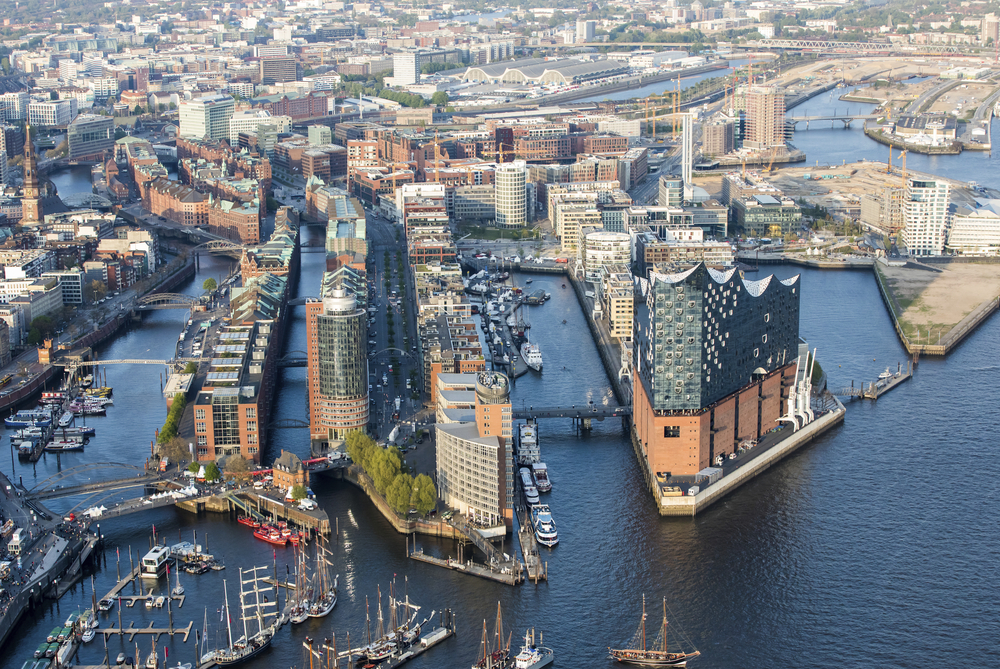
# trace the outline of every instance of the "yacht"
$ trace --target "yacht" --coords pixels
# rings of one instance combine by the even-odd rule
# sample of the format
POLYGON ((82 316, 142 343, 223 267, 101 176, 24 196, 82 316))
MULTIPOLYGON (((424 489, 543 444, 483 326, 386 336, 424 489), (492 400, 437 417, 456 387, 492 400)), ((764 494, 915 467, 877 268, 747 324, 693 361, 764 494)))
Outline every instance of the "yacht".
POLYGON ((515 658, 515 669, 540 669, 552 663, 554 659, 554 653, 551 649, 536 645, 534 641, 534 629, 529 632, 526 632, 524 645, 518 654, 515 658))
POLYGON ((539 543, 546 546, 555 546, 558 542, 558 536, 556 526, 552 518, 551 512, 548 505, 539 505, 533 506, 532 513, 532 520, 534 525, 536 538, 539 543))
POLYGON ((539 503, 539 499, 537 490, 533 484, 530 471, 528 468, 521 468, 520 471, 522 486, 527 502, 531 505, 535 505, 539 503))
POLYGON ((520 351, 521 356, 526 364, 531 368, 537 371, 541 372, 543 362, 539 347, 526 341, 522 345, 520 351))
POLYGON ((537 440, 536 424, 532 423, 524 423, 519 426, 517 453, 518 464, 524 466, 529 466, 540 461, 540 452, 537 440))
POLYGON ((532 473, 536 489, 540 493, 550 492, 552 488, 551 482, 548 477, 546 464, 542 462, 536 462, 531 465, 532 473))

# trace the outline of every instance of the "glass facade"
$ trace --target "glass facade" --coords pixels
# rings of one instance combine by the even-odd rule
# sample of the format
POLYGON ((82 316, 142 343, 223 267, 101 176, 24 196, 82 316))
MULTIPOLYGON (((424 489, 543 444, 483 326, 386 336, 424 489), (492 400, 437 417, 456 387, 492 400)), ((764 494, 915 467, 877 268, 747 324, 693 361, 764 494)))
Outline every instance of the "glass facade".
POLYGON ((746 281, 734 270, 724 273, 714 271, 701 264, 687 272, 670 275, 652 274, 645 304, 636 317, 634 366, 653 408, 658 411, 697 411, 731 394, 752 381, 756 375, 765 374, 794 361, 798 354, 799 290, 798 276, 781 282, 772 276, 759 281, 746 281))
POLYGON ((114 144, 113 118, 86 114, 78 116, 68 127, 67 138, 70 159, 103 153, 113 148, 114 144))
POLYGON ((216 455, 226 455, 240 453, 239 388, 215 388, 212 397, 212 405, 214 440, 216 447, 216 455), (235 448, 225 448, 231 445, 235 448))
POLYGON ((366 394, 367 388, 366 356, 364 347, 365 325, 365 312, 359 309, 348 315, 329 315, 319 316, 317 322, 319 357, 319 377, 321 394, 330 397, 354 397, 366 394))

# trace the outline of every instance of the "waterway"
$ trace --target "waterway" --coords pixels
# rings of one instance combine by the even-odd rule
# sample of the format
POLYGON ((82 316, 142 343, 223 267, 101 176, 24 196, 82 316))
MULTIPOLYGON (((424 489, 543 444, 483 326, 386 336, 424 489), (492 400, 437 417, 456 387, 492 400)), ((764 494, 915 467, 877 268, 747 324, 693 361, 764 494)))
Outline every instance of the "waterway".
MULTIPOLYGON (((807 131, 802 123, 791 139, 793 145, 807 154, 806 165, 833 165, 863 159, 885 163, 889 154, 889 148, 865 136, 860 121, 845 129, 840 121, 828 123, 812 123, 807 131)), ((981 185, 1000 189, 1000 151, 997 158, 993 158, 991 152, 965 151, 958 155, 924 155, 910 152, 906 155, 907 168, 962 181, 975 180, 981 185)), ((838 98, 849 89, 835 89, 803 103, 789 112, 789 116, 814 116, 832 113, 869 114, 877 105, 843 101, 838 98)), ((991 137, 1000 142, 1000 123, 995 118, 991 124, 991 137)), ((899 163, 898 150, 893 150, 894 165, 899 163)))
MULTIPOLYGON (((661 519, 646 491, 628 439, 618 421, 595 422, 593 431, 575 434, 568 420, 542 421, 539 441, 555 486, 548 500, 560 531, 561 544, 546 553, 550 582, 511 588, 406 560, 403 541, 352 486, 319 477, 311 486, 341 532, 334 545, 334 561, 343 586, 340 603, 328 618, 281 630, 273 647, 247 668, 306 666, 301 641, 337 633, 339 648, 349 630, 354 644, 364 637, 365 596, 374 605, 377 585, 408 577, 409 596, 429 610, 455 609, 459 635, 410 664, 415 669, 469 666, 475 660, 484 618, 492 622, 497 601, 502 602, 507 629, 539 628, 556 653, 558 666, 609 667, 605 647, 628 641, 637 625, 642 594, 653 604, 666 595, 680 624, 704 654, 692 667, 915 667, 945 656, 954 666, 993 666, 1000 644, 993 583, 1000 539, 989 523, 1000 467, 990 455, 992 400, 982 389, 995 385, 1000 334, 993 318, 945 360, 922 359, 915 378, 873 404, 851 404, 845 423, 694 519, 661 519)), ((801 334, 815 347, 834 388, 870 379, 905 358, 869 273, 774 268, 779 277, 802 274, 801 334)), ((246 528, 219 517, 164 509, 101 524, 108 541, 96 577, 99 596, 114 582, 116 549, 141 552, 147 549, 152 524, 163 537, 197 538, 225 560, 228 570, 182 579, 189 596, 174 623, 201 622, 207 610, 212 641, 218 638, 223 578, 234 606, 238 566, 273 564, 282 575, 292 556, 253 539, 246 528)), ((515 405, 612 403, 611 391, 574 295, 559 278, 534 276, 532 286, 552 293, 549 303, 529 309, 530 336, 543 350, 545 370, 519 378, 512 394, 515 405)), ((15 473, 33 481, 78 462, 142 461, 165 414, 156 367, 109 368, 116 404, 107 417, 95 419, 99 434, 85 453, 50 459, 15 473)), ((91 599, 89 585, 81 585, 27 617, 0 655, 0 667, 17 669, 50 630, 91 599)), ((169 357, 185 312, 160 311, 100 351, 101 358, 169 357)), ((278 418, 304 417, 304 369, 283 371, 277 398, 278 418)), ((270 455, 282 447, 304 456, 309 446, 303 430, 283 430, 271 436, 270 455)), ((300 295, 313 294, 322 268, 321 254, 304 254, 300 295)), ((124 609, 124 623, 166 625, 165 610, 124 609)), ((194 661, 193 639, 186 644, 167 640, 171 664, 194 661)), ((289 327, 288 350, 304 350, 303 316, 295 311, 289 327)), ((202 272, 183 291, 195 294, 204 278, 225 272, 225 261, 203 261, 202 272)), ((100 638, 85 648, 80 659, 90 665, 104 659, 100 638)), ((429 552, 456 555, 454 544, 420 539, 429 552)), ((107 644, 111 655, 135 649, 114 638, 107 644)), ((828 153, 854 132, 837 130, 833 145, 817 146, 828 153)), ((117 613, 101 623, 117 624, 117 613)))
MULTIPOLYGON (((572 101, 578 103, 627 100, 637 98, 643 98, 653 95, 659 95, 677 90, 677 82, 676 78, 650 84, 637 88, 594 96, 572 101)), ((728 72, 724 69, 691 76, 681 77, 680 87, 682 91, 705 79, 723 76, 727 76, 728 72)), ((739 67, 749 63, 748 59, 728 61, 728 67, 739 67)))

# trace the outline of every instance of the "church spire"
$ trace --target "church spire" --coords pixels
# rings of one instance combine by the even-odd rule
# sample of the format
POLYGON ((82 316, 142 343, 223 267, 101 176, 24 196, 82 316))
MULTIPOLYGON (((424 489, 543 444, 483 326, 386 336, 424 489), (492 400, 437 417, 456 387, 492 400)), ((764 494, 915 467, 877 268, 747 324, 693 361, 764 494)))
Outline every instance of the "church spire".
POLYGON ((40 201, 40 191, 36 158, 31 132, 30 125, 26 125, 26 130, 24 162, 24 179, 22 203, 22 214, 21 223, 36 223, 42 221, 42 209, 40 201))

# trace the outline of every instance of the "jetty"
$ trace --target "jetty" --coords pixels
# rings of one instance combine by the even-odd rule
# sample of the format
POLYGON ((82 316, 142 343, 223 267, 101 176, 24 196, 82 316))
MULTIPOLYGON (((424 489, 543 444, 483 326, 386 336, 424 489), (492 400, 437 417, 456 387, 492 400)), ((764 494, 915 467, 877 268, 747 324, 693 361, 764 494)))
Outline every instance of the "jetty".
POLYGON ((894 374, 888 370, 881 375, 877 381, 869 382, 857 387, 853 384, 848 388, 844 388, 835 393, 836 395, 853 399, 862 399, 875 400, 912 378, 913 372, 913 363, 909 362, 904 371, 901 364, 897 364, 897 370, 894 374))
POLYGON ((172 637, 175 635, 182 635, 185 644, 193 629, 193 620, 186 627, 176 628, 171 625, 166 628, 160 628, 154 627, 155 623, 151 622, 148 627, 144 628, 135 627, 133 622, 126 628, 116 628, 114 627, 95 630, 104 635, 106 639, 111 636, 118 635, 128 635, 130 644, 135 636, 141 634, 152 635, 157 642, 162 635, 168 635, 172 637))

